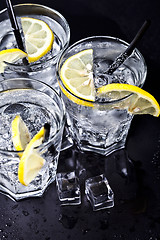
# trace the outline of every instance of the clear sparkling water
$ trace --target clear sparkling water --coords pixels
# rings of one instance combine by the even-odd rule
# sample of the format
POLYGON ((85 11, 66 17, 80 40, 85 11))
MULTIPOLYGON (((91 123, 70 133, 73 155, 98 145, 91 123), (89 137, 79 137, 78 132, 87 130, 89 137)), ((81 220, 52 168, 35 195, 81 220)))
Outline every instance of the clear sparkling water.
POLYGON ((52 135, 54 130, 55 133, 57 126, 56 122, 54 122, 50 123, 51 115, 49 117, 49 115, 46 109, 41 107, 40 106, 26 103, 22 104, 13 104, 6 106, 2 109, 1 117, 0 132, 0 149, 9 150, 14 150, 11 133, 11 124, 16 115, 20 115, 21 117, 27 125, 29 130, 31 133, 32 137, 37 133, 44 124, 48 122, 51 124, 52 128, 52 135), (11 111, 12 108, 12 113, 11 111))
MULTIPOLYGON (((48 23, 54 34, 54 40, 51 52, 44 57, 38 61, 36 62, 40 63, 42 62, 43 64, 43 61, 57 55, 58 53, 62 48, 63 44, 63 40, 61 39, 64 33, 62 32, 64 31, 62 27, 55 21, 51 19, 48 21, 49 18, 37 16, 38 15, 36 15, 31 16, 31 17, 42 20, 48 23)), ((10 27, 10 21, 8 20, 6 20, 2 22, 1 21, 0 26, 2 26, 3 27, 1 32, 0 35, 0 50, 2 50, 12 48, 18 48, 17 44, 15 40, 14 34, 11 28, 8 28, 9 25, 10 27), (8 31, 5 30, 8 29, 8 31)), ((18 24, 20 28, 20 32, 25 46, 25 43, 21 25, 21 21, 19 17, 16 19, 18 20, 18 24)))
POLYGON ((94 60, 94 68, 93 66, 94 72, 94 83, 96 88, 98 88, 105 85, 113 83, 126 83, 130 84, 135 85, 135 74, 130 68, 125 66, 125 65, 120 66, 112 75, 105 73, 108 68, 112 62, 106 59, 102 59, 96 58, 94 60))
MULTIPOLYGON (((96 103, 93 103, 92 107, 81 105, 71 101, 71 100, 64 95, 64 99, 69 118, 68 122, 70 125, 70 131, 77 145, 81 150, 88 151, 94 151, 106 155, 117 149, 124 148, 128 132, 133 116, 125 109, 119 106, 127 106, 125 100, 121 100, 118 102, 105 103, 111 100, 109 97, 103 96, 102 97, 96 96, 96 103)), ((127 59, 112 75, 107 75, 107 69, 113 62, 126 48, 126 46, 115 39, 102 37, 94 37, 94 40, 90 38, 76 45, 70 50, 69 55, 73 55, 85 49, 93 48, 93 68, 94 84, 96 89, 102 86, 113 83, 126 83, 139 86, 144 82, 146 74, 145 64, 142 57, 139 52, 135 52, 130 56, 127 59)))
MULTIPOLYGON (((26 68, 21 60, 19 61, 15 63, 17 65, 8 65, 5 70, 4 74, 0 74, 0 80, 8 78, 21 77, 30 77, 46 82, 44 83, 48 83, 53 86, 58 90, 58 84, 56 78, 55 71, 55 67, 57 60, 57 58, 66 43, 66 35, 65 31, 60 24, 53 19, 50 18, 46 16, 34 15, 29 15, 29 17, 37 18, 46 22, 54 33, 54 40, 53 45, 51 51, 44 56, 34 64, 30 63, 26 68), (50 61, 46 61, 50 59, 50 61)), ((16 43, 14 35, 9 20, 5 20, 0 23, 1 32, 0 33, 0 51, 5 49, 16 48, 18 47, 16 43)), ((22 31, 20 17, 17 17, 22 37, 24 43, 24 37, 22 31)))
POLYGON ((99 153, 105 154, 113 148, 113 150, 115 145, 119 148, 124 147, 126 136, 127 135, 132 117, 127 111, 114 109, 110 110, 104 110, 94 109, 87 107, 82 106, 80 107, 83 112, 83 115, 76 111, 76 107, 74 103, 74 108, 72 105, 72 113, 70 108, 69 112, 71 121, 71 130, 75 140, 82 150, 91 151, 95 151, 99 153), (120 141, 120 146, 119 144, 120 141))
POLYGON ((37 176, 28 186, 24 186, 19 182, 18 177, 18 167, 20 159, 17 154, 13 145, 12 140, 11 124, 16 115, 20 115, 23 120, 26 124, 30 132, 32 137, 38 132, 45 123, 49 123, 51 127, 50 132, 50 139, 53 138, 60 127, 61 117, 62 119, 61 113, 56 103, 50 101, 50 97, 40 92, 33 90, 26 89, 24 90, 13 90, 1 93, 0 96, 0 113, 1 117, 0 126, 0 190, 5 193, 11 195, 15 199, 19 200, 19 199, 31 196, 41 196, 47 186, 55 179, 57 166, 57 162, 59 154, 61 142, 61 138, 62 132, 57 135, 53 140, 50 145, 42 148, 42 157, 47 161, 37 176), (9 151, 15 151, 13 152, 7 152, 9 151))

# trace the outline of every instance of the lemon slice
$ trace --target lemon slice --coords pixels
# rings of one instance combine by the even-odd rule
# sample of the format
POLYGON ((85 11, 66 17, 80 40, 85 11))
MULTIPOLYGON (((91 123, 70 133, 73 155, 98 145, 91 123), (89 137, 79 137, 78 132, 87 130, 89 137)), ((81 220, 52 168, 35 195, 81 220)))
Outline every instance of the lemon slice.
MULTIPOLYGON (((17 151, 21 151, 25 149, 27 145, 30 141, 30 134, 28 129, 26 125, 20 116, 21 115, 18 115, 13 119, 12 124, 12 138, 13 144, 15 148, 17 151)), ((18 154, 21 158, 22 154, 22 153, 18 153, 18 154)))
POLYGON ((28 54, 28 61, 30 62, 34 62, 38 60, 48 52, 51 50, 53 43, 54 39, 54 35, 52 31, 48 25, 43 21, 38 19, 33 18, 23 17, 21 20, 22 27, 25 39, 25 42, 26 50, 28 54))
POLYGON ((22 184, 26 186, 36 177, 40 170, 44 165, 45 163, 45 159, 43 158, 42 157, 38 151, 37 147, 39 147, 42 143, 45 137, 46 131, 45 127, 42 127, 38 133, 33 137, 26 147, 20 160, 18 171, 18 176, 19 180, 22 184))
POLYGON ((63 83, 68 90, 75 95, 86 100, 93 101, 95 100, 95 91, 93 79, 93 51, 92 49, 89 49, 82 51, 72 56, 65 61, 62 67, 60 72, 60 76, 62 80, 63 83))
POLYGON ((8 49, 0 51, 0 73, 3 73, 5 69, 6 65, 5 62, 11 63, 15 63, 14 62, 25 57, 27 57, 27 54, 19 49, 14 48, 12 49, 8 49))
POLYGON ((130 113, 133 114, 149 114, 158 117, 160 113, 160 107, 158 103, 154 97, 149 93, 139 87, 127 84, 120 84, 112 83, 114 84, 109 84, 99 88, 97 93, 99 97, 106 97, 115 100, 122 98, 131 94, 131 96, 122 101, 123 103, 118 105, 115 104, 116 108, 127 108, 130 113))

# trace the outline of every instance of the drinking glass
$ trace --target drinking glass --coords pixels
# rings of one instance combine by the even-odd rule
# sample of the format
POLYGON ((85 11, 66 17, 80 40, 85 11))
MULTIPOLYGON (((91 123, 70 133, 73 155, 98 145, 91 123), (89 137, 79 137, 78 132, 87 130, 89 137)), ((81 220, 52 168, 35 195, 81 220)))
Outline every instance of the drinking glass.
MULTIPOLYGON (((50 85, 58 91, 58 84, 56 79, 55 70, 55 66, 58 58, 62 51, 68 46, 70 38, 70 29, 68 24, 65 18, 57 11, 48 7, 42 5, 34 4, 28 3, 30 4, 23 4, 15 5, 14 9, 17 19, 17 21, 20 27, 21 34, 23 37, 20 21, 20 17, 27 17, 39 19, 45 21, 50 27, 54 34, 54 40, 52 50, 47 54, 39 60, 26 66, 22 63, 16 63, 10 64, 8 63, 4 73, 0 75, 0 80, 11 78, 16 78, 27 77, 40 80, 50 85)), ((12 48, 17 48, 17 46, 14 35, 12 29, 8 14, 7 9, 5 9, 0 12, 0 50, 12 48)))
POLYGON ((142 87, 146 78, 147 68, 143 57, 140 52, 136 49, 133 52, 121 66, 111 75, 107 75, 106 71, 111 63, 122 53, 126 50, 128 43, 116 38, 107 36, 93 36, 79 41, 68 48, 62 55, 57 66, 57 76, 60 87, 63 100, 65 104, 70 132, 78 148, 83 151, 91 151, 106 155, 118 149, 124 148, 128 132, 133 116, 125 109, 120 109, 118 106, 126 104, 126 99, 119 99, 115 101, 108 101, 101 99, 93 101, 88 101, 78 97, 72 93, 64 86, 60 72, 62 66, 67 59, 81 51, 88 49, 93 49, 93 63, 94 83, 97 88, 110 83, 126 83, 142 87))
POLYGON ((17 78, 5 80, 0 82, 0 113, 1 117, 0 126, 0 191, 16 200, 18 200, 29 197, 42 196, 47 186, 55 180, 58 160, 60 151, 63 131, 65 120, 65 111, 63 102, 58 94, 49 86, 41 81, 24 78, 17 78), (50 123, 50 132, 48 140, 47 140, 39 146, 38 150, 43 158, 45 159, 45 163, 34 180, 27 186, 22 185, 19 181, 18 176, 18 168, 20 160, 18 151, 16 151, 13 145, 12 138, 11 124, 16 115, 20 115, 27 126, 32 137, 38 132, 45 123, 50 123))

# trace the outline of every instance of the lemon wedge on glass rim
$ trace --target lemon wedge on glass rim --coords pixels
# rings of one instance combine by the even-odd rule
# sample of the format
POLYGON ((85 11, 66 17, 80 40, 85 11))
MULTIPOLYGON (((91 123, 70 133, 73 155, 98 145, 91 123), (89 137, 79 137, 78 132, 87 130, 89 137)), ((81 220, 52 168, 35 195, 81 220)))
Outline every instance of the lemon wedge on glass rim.
POLYGON ((93 49, 88 49, 80 52, 68 58, 63 64, 60 72, 60 76, 64 85, 66 89, 60 85, 61 89, 66 96, 74 102, 81 105, 92 107, 94 107, 95 96, 107 98, 111 100, 117 100, 127 96, 132 95, 131 96, 122 101, 115 103, 112 107, 110 103, 107 108, 127 109, 131 114, 150 114, 154 116, 159 116, 160 112, 160 108, 158 103, 154 97, 149 93, 142 89, 133 85, 125 84, 114 83, 106 85, 101 87, 97 90, 95 90, 93 76, 93 49), (87 102, 87 100, 91 102, 87 102), (65 90, 68 89, 69 91, 65 90))
POLYGON ((24 17, 25 18, 21 18, 21 22, 24 35, 25 39, 26 53, 23 51, 17 48, 8 49, 0 51, 0 73, 4 72, 6 66, 5 62, 12 63, 24 58, 27 57, 29 62, 34 62, 38 60, 51 50, 53 43, 54 39, 54 35, 48 24, 41 20, 32 18, 24 17))
MULTIPOLYGON (((60 71, 60 76, 64 85, 70 92, 76 96, 85 100, 94 101, 95 99, 95 91, 93 79, 93 51, 92 49, 88 49, 80 52, 68 58, 64 63, 60 71)), ((78 98, 77 100, 74 101, 78 101, 78 98)))
MULTIPOLYGON (((12 126, 12 138, 13 144, 16 150, 19 151, 23 151, 26 147, 28 143, 29 143, 31 139, 29 131, 25 123, 20 116, 21 115, 17 115, 13 120, 12 123, 11 128, 12 126)), ((17 154, 21 157, 23 153, 18 152, 20 153, 17 154)))
POLYGON ((28 56, 27 55, 27 54, 21 50, 19 49, 14 48, 12 49, 8 49, 0 51, 0 73, 3 73, 6 66, 5 62, 12 63, 20 59, 22 59, 28 56))
POLYGON ((39 19, 32 18, 26 17, 22 17, 21 20, 22 27, 25 39, 26 53, 27 51, 28 57, 28 61, 30 62, 34 62, 38 60, 51 50, 53 43, 54 39, 54 35, 48 24, 43 21, 39 19))
POLYGON ((157 101, 151 94, 144 90, 138 87, 133 85, 116 83, 113 83, 100 87, 97 92, 98 97, 106 97, 112 100, 117 100, 122 98, 127 97, 127 98, 121 101, 121 100, 116 103, 115 104, 115 108, 123 109, 126 108, 130 113, 135 115, 138 114, 149 114, 158 117, 160 113, 160 107, 157 101))

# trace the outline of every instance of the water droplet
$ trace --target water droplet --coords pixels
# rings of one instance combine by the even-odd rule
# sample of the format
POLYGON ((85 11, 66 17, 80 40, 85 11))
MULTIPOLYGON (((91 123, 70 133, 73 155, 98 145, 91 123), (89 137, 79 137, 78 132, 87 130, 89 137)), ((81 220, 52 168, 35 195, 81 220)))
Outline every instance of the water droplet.
POLYGON ((8 238, 8 234, 7 233, 3 233, 5 234, 2 236, 2 239, 7 239, 8 238))
POLYGON ((82 229, 83 235, 87 234, 90 230, 91 229, 82 229))
POLYGON ((34 212, 36 214, 38 214, 40 211, 40 209, 35 209, 34 212))
POLYGON ((11 227, 12 225, 11 221, 10 223, 9 221, 8 224, 7 222, 5 226, 7 227, 11 227))
POLYGON ((26 211, 23 211, 21 212, 25 215, 23 216, 28 216, 30 214, 26 211))
POLYGON ((43 221, 44 222, 48 221, 47 220, 44 216, 43 221))

